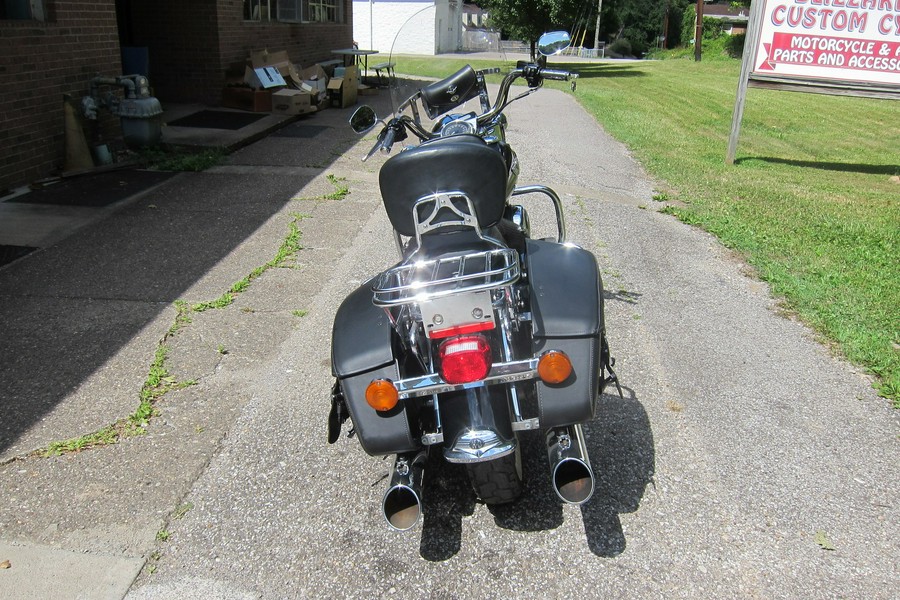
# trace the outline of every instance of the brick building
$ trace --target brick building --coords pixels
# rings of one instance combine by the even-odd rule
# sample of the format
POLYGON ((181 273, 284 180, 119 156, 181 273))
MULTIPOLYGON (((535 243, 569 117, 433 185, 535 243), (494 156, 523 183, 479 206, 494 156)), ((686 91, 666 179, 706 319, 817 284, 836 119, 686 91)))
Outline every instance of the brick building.
MULTIPOLYGON (((121 48, 138 49, 136 56, 145 57, 152 89, 165 108, 166 102, 196 102, 217 106, 228 73, 240 70, 251 49, 287 50, 292 60, 302 66, 333 58, 331 50, 352 45, 352 0, 87 0, 4 0, 0 10, 0 193, 58 171, 64 155, 64 94, 78 98, 88 93, 90 80, 98 74, 109 77, 122 74, 121 48)), ((116 121, 107 119, 106 126, 116 128, 116 121)))

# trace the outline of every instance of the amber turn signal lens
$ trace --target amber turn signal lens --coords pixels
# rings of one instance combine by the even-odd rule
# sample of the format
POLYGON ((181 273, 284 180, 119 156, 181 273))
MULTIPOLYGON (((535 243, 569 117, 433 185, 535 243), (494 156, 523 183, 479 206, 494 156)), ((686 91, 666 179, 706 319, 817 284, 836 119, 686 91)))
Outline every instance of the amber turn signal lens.
POLYGON ((391 410, 396 406, 399 400, 399 395, 397 390, 391 381, 384 379, 378 379, 371 382, 366 389, 366 401, 374 410, 383 412, 391 410))
POLYGON ((543 382, 550 384, 559 384, 566 380, 572 373, 572 365, 570 360, 566 354, 560 351, 553 350, 543 354, 539 360, 538 367, 538 375, 543 382))

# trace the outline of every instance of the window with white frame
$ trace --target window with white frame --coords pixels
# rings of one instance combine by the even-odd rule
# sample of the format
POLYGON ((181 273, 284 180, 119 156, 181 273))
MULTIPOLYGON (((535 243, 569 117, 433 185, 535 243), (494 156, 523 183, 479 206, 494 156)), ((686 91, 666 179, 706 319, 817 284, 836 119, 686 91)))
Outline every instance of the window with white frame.
POLYGON ((278 0, 243 0, 243 18, 247 21, 268 21, 273 13, 272 6, 278 0))
POLYGON ((278 4, 278 10, 277 17, 279 21, 295 22, 299 22, 302 20, 301 9, 299 0, 280 0, 278 4))
POLYGON ((330 23, 343 23, 343 0, 278 0, 278 20, 283 21, 330 23))
POLYGON ((45 21, 44 6, 44 0, 0 0, 0 20, 34 20, 45 21))

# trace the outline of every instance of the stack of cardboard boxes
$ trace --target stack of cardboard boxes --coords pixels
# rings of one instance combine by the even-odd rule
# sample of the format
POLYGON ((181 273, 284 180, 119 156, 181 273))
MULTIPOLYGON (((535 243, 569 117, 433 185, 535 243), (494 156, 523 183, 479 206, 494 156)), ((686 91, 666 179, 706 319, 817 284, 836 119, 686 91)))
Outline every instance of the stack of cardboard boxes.
POLYGON ((355 66, 338 67, 331 78, 321 65, 314 65, 305 69, 298 69, 290 60, 286 51, 271 52, 264 50, 252 52, 247 61, 242 80, 232 82, 223 89, 222 106, 260 112, 271 112, 289 115, 299 115, 321 110, 331 105, 343 107, 354 105, 357 101, 358 73, 355 66))

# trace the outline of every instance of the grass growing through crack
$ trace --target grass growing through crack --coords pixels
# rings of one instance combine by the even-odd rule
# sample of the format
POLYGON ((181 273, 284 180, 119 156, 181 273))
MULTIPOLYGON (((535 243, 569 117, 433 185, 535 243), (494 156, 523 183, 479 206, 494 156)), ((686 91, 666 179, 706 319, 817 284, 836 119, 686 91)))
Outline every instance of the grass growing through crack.
POLYGON ((274 258, 266 263, 254 269, 250 274, 234 283, 228 290, 215 300, 196 303, 190 306, 190 310, 197 313, 204 312, 208 310, 225 308, 233 303, 234 299, 249 288, 252 282, 270 269, 287 266, 288 261, 302 248, 300 241, 301 233, 299 227, 299 222, 306 218, 306 215, 296 213, 292 215, 293 219, 289 224, 289 232, 285 239, 280 246, 274 258))
MULTIPOLYGON (((139 394, 139 405, 131 415, 95 432, 66 440, 53 442, 45 448, 34 451, 30 456, 48 457, 77 452, 91 448, 118 443, 121 439, 143 434, 153 417, 159 414, 156 404, 167 392, 195 385, 197 380, 179 381, 170 374, 166 366, 169 350, 167 341, 192 323, 192 314, 226 307, 232 304, 236 296, 248 290, 252 282, 270 269, 290 266, 290 262, 302 247, 300 243, 301 235, 299 223, 308 216, 300 213, 293 213, 288 228, 288 233, 271 260, 256 268, 248 275, 232 285, 227 292, 215 300, 192 304, 179 300, 174 303, 176 314, 173 322, 160 341, 139 394)), ((228 352, 221 345, 218 350, 221 355, 228 352)), ((344 191, 341 197, 348 192, 344 191)))
POLYGON ((154 405, 160 397, 172 390, 180 389, 197 384, 194 380, 179 382, 164 367, 169 348, 162 343, 157 349, 155 356, 140 392, 140 402, 137 408, 131 415, 97 431, 86 435, 51 443, 45 448, 34 453, 39 456, 48 457, 77 452, 95 447, 114 444, 125 438, 143 434, 150 421, 158 412, 154 405))
POLYGON ((336 188, 333 193, 325 195, 324 198, 330 200, 341 200, 349 194, 349 188, 344 177, 338 177, 332 174, 325 176, 329 182, 336 188))
POLYGON ((140 151, 140 160, 147 166, 154 169, 164 171, 185 171, 198 172, 219 165, 227 154, 224 150, 219 148, 205 149, 201 151, 193 151, 176 148, 172 149, 166 149, 161 147, 145 148, 140 151))
POLYGON ((104 428, 96 432, 67 440, 59 441, 51 443, 48 447, 36 453, 43 457, 58 456, 67 453, 77 452, 94 447, 117 443, 120 434, 116 425, 104 427, 104 428))

